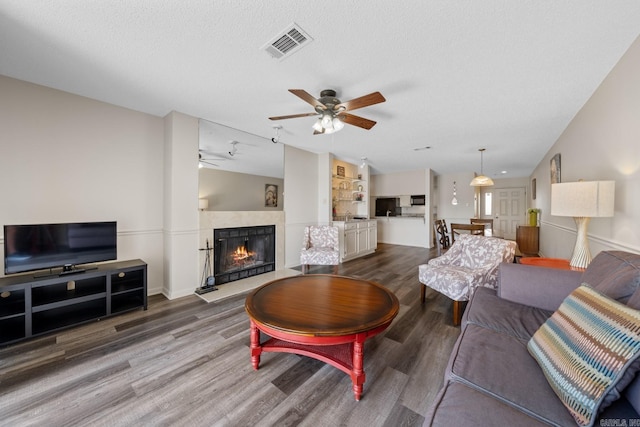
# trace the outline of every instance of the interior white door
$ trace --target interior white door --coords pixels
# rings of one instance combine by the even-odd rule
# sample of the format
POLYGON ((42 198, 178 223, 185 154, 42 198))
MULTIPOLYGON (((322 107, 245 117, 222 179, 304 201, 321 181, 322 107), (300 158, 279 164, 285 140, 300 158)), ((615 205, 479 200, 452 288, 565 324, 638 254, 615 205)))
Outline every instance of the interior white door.
POLYGON ((496 234, 510 240, 515 240, 517 226, 524 223, 525 219, 526 192, 524 187, 515 187, 513 188, 497 188, 493 190, 493 197, 494 227, 496 234))

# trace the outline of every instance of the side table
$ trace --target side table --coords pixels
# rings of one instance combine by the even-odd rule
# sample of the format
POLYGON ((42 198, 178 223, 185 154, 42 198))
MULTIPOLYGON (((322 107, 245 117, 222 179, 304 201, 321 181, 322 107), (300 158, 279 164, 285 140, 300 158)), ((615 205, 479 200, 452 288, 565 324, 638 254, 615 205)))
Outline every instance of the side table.
POLYGON ((543 267, 559 269, 580 271, 584 271, 584 268, 572 267, 570 265, 570 261, 566 259, 555 258, 535 257, 522 257, 519 262, 522 264, 543 267))

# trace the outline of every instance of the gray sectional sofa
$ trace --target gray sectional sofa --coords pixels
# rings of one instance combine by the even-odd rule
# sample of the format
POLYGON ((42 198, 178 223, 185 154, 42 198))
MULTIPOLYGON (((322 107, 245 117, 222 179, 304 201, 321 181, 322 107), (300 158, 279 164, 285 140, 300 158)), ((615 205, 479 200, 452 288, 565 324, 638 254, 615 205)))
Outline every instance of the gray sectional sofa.
MULTIPOLYGON (((619 251, 605 251, 598 254, 584 272, 537 267, 518 264, 502 264, 499 273, 498 289, 478 288, 468 305, 462 319, 461 333, 451 355, 445 374, 444 384, 425 419, 424 426, 483 425, 536 426, 547 425, 574 426, 578 423, 556 394, 540 366, 527 347, 532 336, 562 304, 566 297, 583 283, 628 307, 640 310, 640 255, 619 251)), ((627 426, 640 424, 640 379, 636 375, 622 392, 622 396, 600 412, 588 425, 627 426)))

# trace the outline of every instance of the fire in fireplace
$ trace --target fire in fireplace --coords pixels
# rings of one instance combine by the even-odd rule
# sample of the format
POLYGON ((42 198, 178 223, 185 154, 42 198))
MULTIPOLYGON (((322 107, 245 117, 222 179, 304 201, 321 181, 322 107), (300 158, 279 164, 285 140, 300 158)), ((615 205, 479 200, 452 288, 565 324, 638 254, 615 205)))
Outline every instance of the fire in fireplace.
POLYGON ((214 275, 216 284, 223 284, 275 270, 275 225, 214 229, 214 275))

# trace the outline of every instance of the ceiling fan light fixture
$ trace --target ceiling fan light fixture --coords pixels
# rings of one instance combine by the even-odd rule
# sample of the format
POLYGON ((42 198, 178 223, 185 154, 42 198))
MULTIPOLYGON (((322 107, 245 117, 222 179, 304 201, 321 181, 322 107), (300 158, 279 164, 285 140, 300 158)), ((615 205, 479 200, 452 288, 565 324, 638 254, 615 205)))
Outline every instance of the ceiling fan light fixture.
POLYGON ((335 117, 334 117, 332 121, 332 124, 335 131, 338 131, 344 128, 344 124, 339 118, 335 117))
POLYGON ((332 123, 333 119, 330 113, 326 113, 322 115, 321 121, 322 127, 326 129, 330 127, 333 128, 333 124, 332 123))
POLYGON ((479 149, 481 156, 481 170, 480 175, 474 177, 470 183, 470 186, 478 187, 493 186, 494 184, 493 180, 483 174, 483 153, 486 149, 484 148, 479 149))
POLYGON ((312 127, 316 132, 320 132, 320 134, 323 130, 322 123, 322 121, 320 117, 314 124, 312 127))

